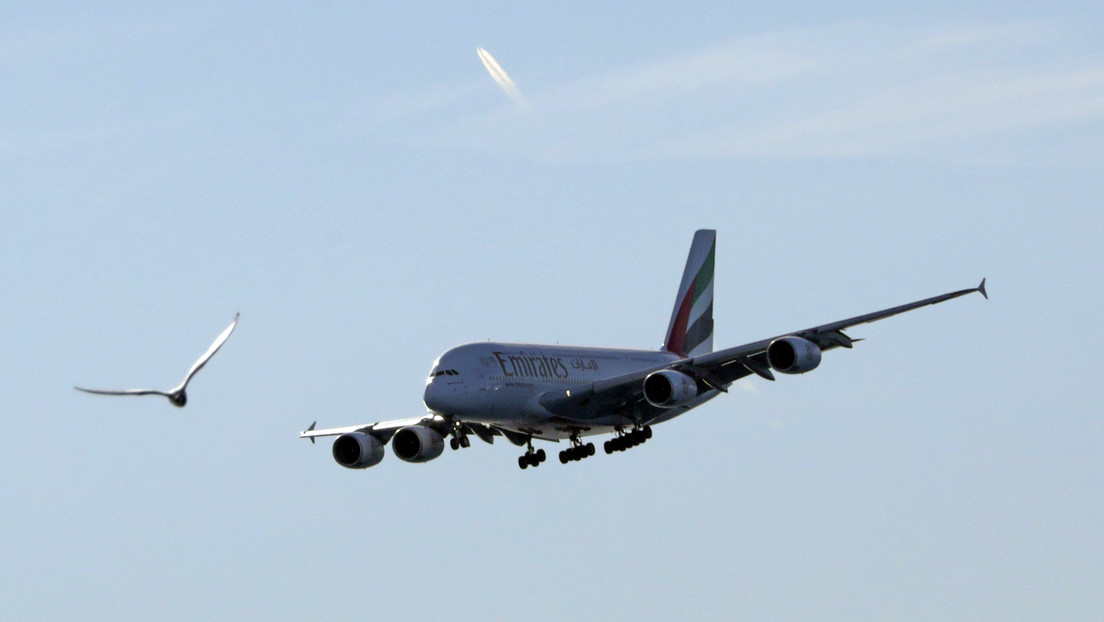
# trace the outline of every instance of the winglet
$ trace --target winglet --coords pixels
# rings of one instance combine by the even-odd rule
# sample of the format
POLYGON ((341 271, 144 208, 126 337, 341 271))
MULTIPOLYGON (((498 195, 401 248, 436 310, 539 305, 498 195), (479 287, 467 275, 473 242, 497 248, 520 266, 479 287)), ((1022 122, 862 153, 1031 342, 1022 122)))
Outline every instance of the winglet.
MULTIPOLYGON (((317 421, 315 421, 310 425, 308 429, 304 431, 304 433, 312 431, 315 429, 317 421)), ((315 439, 312 435, 312 437, 309 437, 312 444, 315 444, 315 439)))
POLYGON ((983 278, 980 284, 977 289, 983 296, 984 298, 988 300, 988 297, 985 286, 986 282, 986 278, 983 278))

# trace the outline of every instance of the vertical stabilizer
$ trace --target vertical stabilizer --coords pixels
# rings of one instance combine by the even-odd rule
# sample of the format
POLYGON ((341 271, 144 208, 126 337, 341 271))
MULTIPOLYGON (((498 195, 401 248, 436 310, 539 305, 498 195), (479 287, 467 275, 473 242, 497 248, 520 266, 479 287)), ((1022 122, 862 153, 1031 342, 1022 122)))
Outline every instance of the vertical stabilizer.
POLYGON ((713 333, 713 295, 716 230, 700 230, 695 233, 673 309, 663 349, 684 356, 695 356, 712 351, 713 333))

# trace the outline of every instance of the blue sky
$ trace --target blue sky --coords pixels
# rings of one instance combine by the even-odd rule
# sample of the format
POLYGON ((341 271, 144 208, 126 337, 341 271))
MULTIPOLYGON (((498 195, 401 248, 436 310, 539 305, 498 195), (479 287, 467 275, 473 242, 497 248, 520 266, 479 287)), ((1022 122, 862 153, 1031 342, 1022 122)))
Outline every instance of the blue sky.
POLYGON ((1104 18, 1092 3, 959 5, 951 2, 903 8, 879 3, 661 6, 579 3, 522 8, 489 3, 282 7, 269 3, 13 5, 0 9, 0 270, 5 440, 0 455, 0 602, 8 619, 159 619, 432 617, 557 619, 1096 620, 1104 613, 1104 488, 1101 308, 1101 154, 1104 150, 1104 18), (694 229, 718 229, 715 345, 730 346, 970 286, 988 276, 991 301, 975 295, 851 331, 866 340, 806 376, 742 381, 730 394, 657 429, 649 444, 622 454, 520 472, 515 448, 499 441, 415 466, 391 458, 362 473, 339 468, 324 441, 313 447, 295 436, 314 420, 327 427, 420 415, 423 378, 434 358, 453 344, 489 339, 658 348, 694 229), (184 411, 161 399, 112 399, 80 394, 70 387, 171 387, 238 311, 240 327, 191 387, 184 411), (518 85, 524 106, 504 95, 475 54, 487 48, 518 85))

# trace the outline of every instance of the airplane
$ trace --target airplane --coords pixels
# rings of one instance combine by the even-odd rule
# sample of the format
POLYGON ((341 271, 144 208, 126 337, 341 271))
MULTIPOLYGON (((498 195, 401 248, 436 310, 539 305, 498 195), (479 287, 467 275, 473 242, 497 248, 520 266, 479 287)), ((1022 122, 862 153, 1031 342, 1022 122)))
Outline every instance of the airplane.
POLYGON ((628 450, 652 438, 652 426, 674 419, 722 394, 737 380, 754 375, 773 382, 776 374, 804 374, 818 367, 823 351, 851 347, 858 341, 842 332, 846 329, 976 292, 988 299, 984 278, 978 286, 722 350, 713 351, 713 304, 716 231, 699 229, 694 236, 661 350, 620 349, 494 342, 469 343, 449 349, 433 363, 422 398, 429 412, 425 416, 319 430, 314 423, 299 436, 308 440, 335 435, 331 453, 338 464, 354 470, 374 466, 383 459, 387 442, 399 460, 420 464, 442 456, 445 437, 453 450, 469 447, 473 435, 490 444, 498 435, 527 451, 517 459, 519 468, 537 467, 548 458, 544 448, 534 450, 533 441, 567 441, 570 446, 558 453, 562 465, 596 455, 595 444, 582 440, 589 436, 613 434, 602 446, 606 454, 628 450))

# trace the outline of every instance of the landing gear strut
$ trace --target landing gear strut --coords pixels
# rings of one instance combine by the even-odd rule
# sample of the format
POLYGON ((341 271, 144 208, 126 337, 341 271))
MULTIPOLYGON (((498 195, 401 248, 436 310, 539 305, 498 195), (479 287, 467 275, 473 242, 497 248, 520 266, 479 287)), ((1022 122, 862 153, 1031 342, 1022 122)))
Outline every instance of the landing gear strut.
POLYGON ((604 443, 604 453, 611 454, 616 451, 623 451, 642 444, 652 437, 652 431, 650 427, 646 425, 625 433, 619 429, 615 438, 608 440, 604 443))
POLYGON ((523 470, 530 466, 535 468, 546 460, 546 453, 543 448, 534 451, 532 444, 532 437, 530 436, 528 440, 526 453, 518 458, 518 465, 523 470))
POLYGON ((578 432, 574 432, 570 438, 572 445, 573 446, 559 453, 559 459, 562 464, 572 461, 577 461, 595 455, 596 451, 595 446, 591 443, 583 444, 579 439, 578 432))

